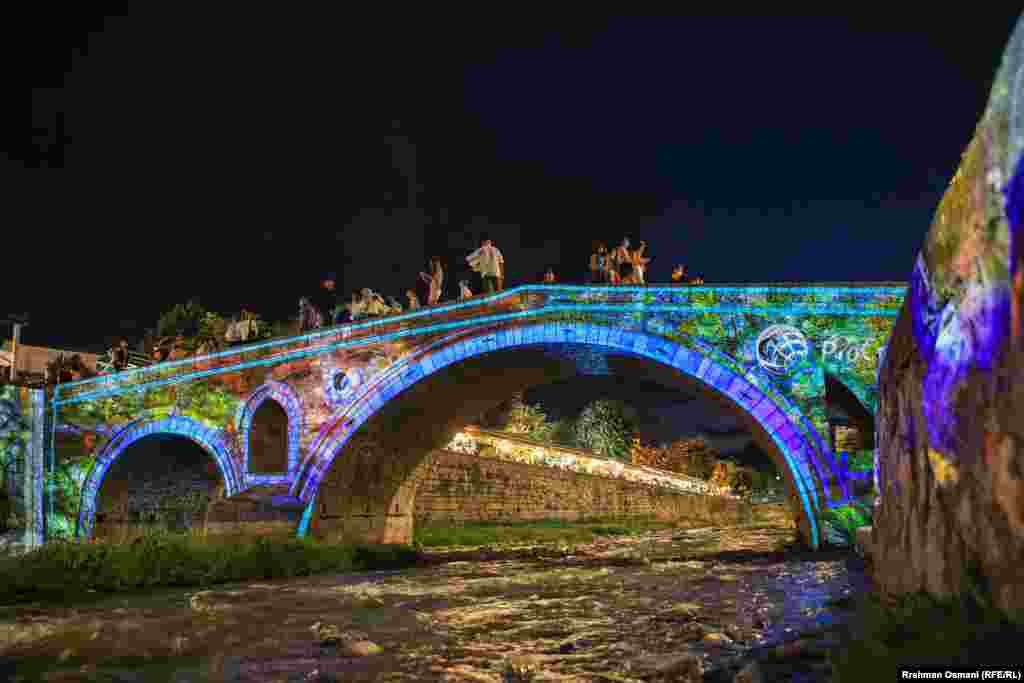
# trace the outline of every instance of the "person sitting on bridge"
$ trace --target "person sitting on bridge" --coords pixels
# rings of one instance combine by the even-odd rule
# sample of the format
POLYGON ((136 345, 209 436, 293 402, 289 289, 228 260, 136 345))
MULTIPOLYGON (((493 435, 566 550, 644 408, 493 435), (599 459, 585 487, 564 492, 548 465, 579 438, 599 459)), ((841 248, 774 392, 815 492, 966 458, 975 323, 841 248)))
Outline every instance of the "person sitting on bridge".
POLYGON ((299 329, 301 334, 312 330, 319 329, 323 323, 323 318, 318 308, 307 298, 304 297, 299 299, 299 329))
POLYGON ((418 276, 428 285, 429 291, 427 301, 428 306, 436 305, 439 301, 442 293, 444 277, 444 272, 439 257, 433 257, 430 262, 430 274, 420 272, 418 276))
POLYGON ((410 288, 406 290, 406 295, 408 302, 408 310, 416 310, 420 308, 420 303, 417 294, 415 290, 410 288))
POLYGON ((353 290, 349 301, 344 306, 344 316, 349 321, 356 321, 365 316, 365 312, 361 297, 359 290, 353 290))
POLYGON ((473 294, 466 280, 460 280, 459 285, 459 300, 465 300, 471 298, 473 294))
POLYGON ((188 355, 185 346, 185 339, 183 335, 178 335, 175 339, 170 352, 167 357, 168 361, 183 359, 188 355))
POLYGON ((390 310, 387 304, 381 295, 372 291, 370 288, 364 288, 361 293, 361 302, 367 317, 376 317, 389 314, 390 310))
POLYGON ((687 280, 686 265, 678 264, 673 269, 671 275, 671 280, 673 284, 687 284, 687 280))
POLYGON ((387 296, 387 302, 392 314, 399 314, 403 312, 403 308, 400 302, 393 296, 387 296))
POLYGON ((556 282, 556 277, 552 268, 549 267, 544 273, 542 281, 546 284, 552 284, 556 282))

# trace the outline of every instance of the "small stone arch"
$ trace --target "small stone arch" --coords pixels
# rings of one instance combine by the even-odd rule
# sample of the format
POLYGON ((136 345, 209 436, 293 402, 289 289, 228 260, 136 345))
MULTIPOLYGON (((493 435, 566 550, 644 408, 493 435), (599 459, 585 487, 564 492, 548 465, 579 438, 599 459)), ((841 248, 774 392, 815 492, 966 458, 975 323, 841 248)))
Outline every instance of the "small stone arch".
POLYGON ((290 476, 297 471, 299 464, 300 441, 304 420, 304 414, 301 401, 295 391, 288 385, 282 382, 270 381, 257 388, 243 404, 236 415, 236 427, 241 440, 242 460, 242 471, 246 485, 265 483, 280 483, 289 481, 290 476), (288 418, 287 437, 287 471, 280 474, 255 474, 250 471, 250 434, 253 419, 257 411, 268 399, 276 402, 284 411, 288 418))
POLYGON ((323 431, 293 483, 292 493, 308 504, 315 501, 320 482, 347 439, 386 402, 419 380, 447 366, 490 351, 543 343, 575 343, 601 346, 648 358, 694 377, 733 400, 759 423, 774 443, 790 472, 803 508, 811 546, 818 547, 819 533, 816 517, 822 501, 826 500, 823 465, 817 461, 823 444, 819 434, 791 403, 773 390, 770 385, 737 373, 710 355, 670 340, 640 332, 588 323, 565 323, 533 324, 488 331, 451 340, 447 345, 432 344, 431 349, 388 371, 384 379, 369 386, 323 431))
POLYGON ((204 425, 188 417, 174 415, 159 419, 136 423, 122 430, 102 448, 87 476, 82 489, 80 510, 76 530, 76 538, 83 540, 89 538, 92 533, 97 497, 104 478, 110 467, 123 451, 141 438, 157 434, 183 436, 198 444, 212 456, 217 465, 224 482, 225 496, 234 495, 241 490, 240 478, 236 473, 230 448, 221 431, 204 425))

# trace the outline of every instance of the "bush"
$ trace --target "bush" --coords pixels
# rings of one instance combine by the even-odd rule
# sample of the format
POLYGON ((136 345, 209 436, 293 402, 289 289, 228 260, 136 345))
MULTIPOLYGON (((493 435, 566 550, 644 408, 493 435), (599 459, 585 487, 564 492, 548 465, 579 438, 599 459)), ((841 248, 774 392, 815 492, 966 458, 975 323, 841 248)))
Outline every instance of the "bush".
POLYGON ((856 529, 863 526, 870 526, 872 522, 872 515, 870 507, 858 501, 853 501, 848 504, 827 509, 818 516, 818 525, 825 544, 840 547, 848 547, 854 545, 856 534, 856 529))
POLYGON ((124 590, 179 586, 206 586, 226 582, 303 576, 328 571, 391 569, 416 564, 418 553, 406 546, 352 546, 322 543, 306 539, 207 540, 196 536, 158 532, 149 534, 131 544, 52 542, 24 556, 0 560, 0 605, 39 600, 79 600, 86 591, 105 593, 124 590))
POLYGON ((855 452, 848 455, 847 466, 849 470, 861 472, 873 470, 874 462, 874 452, 870 449, 855 452))
POLYGON ((925 667, 973 667, 986 662, 1018 662, 1020 657, 1013 654, 1024 636, 1024 625, 991 607, 987 593, 969 573, 958 597, 942 600, 920 593, 901 596, 892 604, 886 605, 874 594, 867 594, 860 599, 846 642, 831 654, 836 683, 895 680, 898 669, 925 667))

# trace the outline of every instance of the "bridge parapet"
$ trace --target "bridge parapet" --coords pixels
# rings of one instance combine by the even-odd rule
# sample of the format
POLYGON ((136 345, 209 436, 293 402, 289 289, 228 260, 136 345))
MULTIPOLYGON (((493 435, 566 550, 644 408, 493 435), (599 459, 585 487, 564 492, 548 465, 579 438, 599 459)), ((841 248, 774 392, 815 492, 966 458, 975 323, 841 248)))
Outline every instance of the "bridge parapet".
POLYGON ((492 317, 495 322, 551 312, 650 312, 696 309, 703 313, 736 314, 896 315, 906 289, 905 282, 816 284, 782 283, 624 287, 560 285, 528 285, 463 301, 320 330, 293 337, 273 339, 209 355, 188 358, 59 385, 54 401, 58 404, 115 395, 141 385, 156 386, 257 366, 268 366, 297 359, 342 346, 358 345, 480 324, 492 317))

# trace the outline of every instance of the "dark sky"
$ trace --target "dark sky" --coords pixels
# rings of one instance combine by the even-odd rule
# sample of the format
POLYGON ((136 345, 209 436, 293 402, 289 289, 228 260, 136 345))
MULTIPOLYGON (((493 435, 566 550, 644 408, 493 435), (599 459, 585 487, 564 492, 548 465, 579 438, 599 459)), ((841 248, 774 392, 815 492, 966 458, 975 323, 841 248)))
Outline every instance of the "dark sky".
POLYGON ((777 17, 721 18, 707 17, 411 16, 396 9, 388 21, 299 13, 113 17, 72 23, 61 29, 39 22, 5 25, 9 55, 23 82, 8 87, 0 153, 4 201, 3 313, 30 312, 26 342, 83 349, 154 324, 161 310, 193 296, 224 313, 247 305, 272 318, 290 316, 324 270, 336 270, 344 290, 367 286, 392 295, 413 284, 428 255, 440 255, 456 267, 486 233, 505 253, 510 284, 535 279, 551 264, 563 279, 581 278, 593 238, 648 240, 652 281, 666 280, 673 262, 685 262, 711 282, 905 279, 934 209, 974 129, 1017 13, 979 9, 967 13, 930 11, 904 23, 887 14, 849 18, 777 17))

